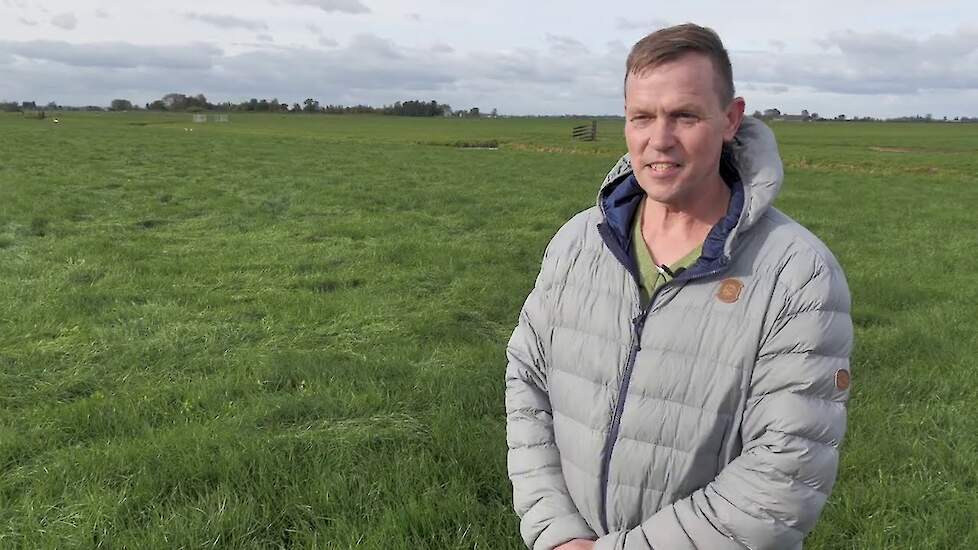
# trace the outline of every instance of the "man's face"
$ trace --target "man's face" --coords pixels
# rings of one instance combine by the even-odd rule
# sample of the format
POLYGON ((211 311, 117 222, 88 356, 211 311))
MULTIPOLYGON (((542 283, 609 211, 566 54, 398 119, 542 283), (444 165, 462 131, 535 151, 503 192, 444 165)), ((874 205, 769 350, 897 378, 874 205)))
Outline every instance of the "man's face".
POLYGON ((702 54, 690 53, 638 75, 629 73, 625 89, 625 135, 633 169, 639 183, 650 199, 681 209, 695 202, 697 198, 704 196, 701 192, 720 182, 719 163, 723 141, 733 139, 743 117, 744 101, 737 97, 728 105, 722 105, 717 90, 718 77, 710 59, 702 54))

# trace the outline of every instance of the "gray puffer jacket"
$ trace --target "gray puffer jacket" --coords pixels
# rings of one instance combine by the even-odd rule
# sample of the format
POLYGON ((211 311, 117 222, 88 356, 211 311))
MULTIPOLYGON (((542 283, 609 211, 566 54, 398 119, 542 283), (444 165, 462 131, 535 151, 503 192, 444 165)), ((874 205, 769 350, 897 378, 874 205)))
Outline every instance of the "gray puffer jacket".
POLYGON ((782 183, 783 171, 773 134, 761 122, 746 119, 721 170, 733 191, 727 216, 712 229, 697 263, 657 291, 646 309, 641 306, 630 240, 632 215, 644 195, 632 176, 629 158, 623 157, 602 184, 597 206, 575 216, 560 229, 547 248, 538 277, 507 348, 506 399, 509 473, 523 538, 530 549, 550 549, 574 538, 598 539, 597 549, 657 550, 798 549, 816 521, 834 483, 846 421, 852 331, 849 294, 844 274, 832 254, 817 238, 771 205, 782 183))

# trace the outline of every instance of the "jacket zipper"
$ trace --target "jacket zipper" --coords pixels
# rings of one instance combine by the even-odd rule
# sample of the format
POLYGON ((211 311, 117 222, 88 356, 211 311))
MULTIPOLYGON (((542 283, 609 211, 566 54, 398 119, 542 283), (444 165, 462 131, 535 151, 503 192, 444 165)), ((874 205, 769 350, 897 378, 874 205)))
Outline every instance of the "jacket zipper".
MULTIPOLYGON (((686 282, 716 275, 722 272, 726 266, 727 260, 721 256, 718 268, 711 271, 699 274, 686 272, 660 286, 649 298, 649 302, 636 318, 632 319, 633 331, 632 342, 621 381, 618 390, 618 397, 609 432, 604 446, 606 450, 602 459, 601 478, 602 495, 601 502, 601 516, 602 526, 606 534, 610 532, 608 514, 608 501, 610 466, 612 455, 617 441, 626 398, 631 376, 638 353, 641 349, 641 337, 644 325, 656 299, 660 292, 674 282, 686 282)), ((604 238, 606 244, 611 248, 614 255, 620 259, 619 253, 624 253, 616 239, 604 238)), ((638 287, 638 278, 637 273, 631 271, 626 264, 622 261, 638 287)), ((602 228, 605 224, 600 224, 598 233, 605 237, 611 237, 603 234, 602 228)))
POLYGON ((632 320, 633 330, 632 342, 620 385, 618 391, 618 399, 612 419, 608 438, 605 443, 605 452, 602 461, 601 477, 602 493, 602 521, 605 532, 609 532, 608 523, 608 508, 607 504, 609 485, 610 463, 613 450, 617 439, 626 396, 630 382, 631 374, 637 355, 641 348, 641 334, 652 302, 650 297, 649 305, 637 317, 632 320))

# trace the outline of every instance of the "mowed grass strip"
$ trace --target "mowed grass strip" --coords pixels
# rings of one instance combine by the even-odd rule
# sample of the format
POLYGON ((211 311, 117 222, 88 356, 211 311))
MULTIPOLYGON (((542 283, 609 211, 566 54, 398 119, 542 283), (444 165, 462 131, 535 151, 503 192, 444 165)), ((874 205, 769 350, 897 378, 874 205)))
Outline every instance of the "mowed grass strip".
MULTIPOLYGON (((620 121, 601 121, 596 144, 569 141, 570 120, 416 120, 390 117, 232 116, 230 124, 191 124, 189 115, 64 115, 62 125, 0 116, 0 149, 14 152, 0 169, 0 546, 25 548, 118 547, 521 548, 506 475, 503 406, 503 348, 550 236, 568 216, 593 204, 597 185, 621 151, 620 121), (497 140, 500 150, 467 150, 438 144, 497 140)), ((776 126, 789 174, 779 205, 829 243, 847 270, 852 289, 857 340, 850 424, 838 485, 807 548, 942 548, 978 546, 978 478, 976 267, 976 139, 965 125, 784 124, 776 126)))

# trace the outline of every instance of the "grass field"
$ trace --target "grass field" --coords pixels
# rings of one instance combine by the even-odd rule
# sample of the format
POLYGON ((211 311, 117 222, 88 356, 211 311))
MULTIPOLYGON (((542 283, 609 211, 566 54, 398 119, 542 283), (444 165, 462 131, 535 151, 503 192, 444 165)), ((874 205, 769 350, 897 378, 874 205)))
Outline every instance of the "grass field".
MULTIPOLYGON (((570 120, 424 120, 388 117, 232 115, 230 123, 191 124, 189 115, 64 113, 60 125, 8 115, 0 117, 0 548, 521 548, 505 468, 503 392, 504 347, 549 237, 572 214, 593 204, 598 183, 623 149, 620 121, 601 121, 597 143, 570 143, 570 120), (445 144, 498 140, 499 150, 461 149, 445 144)), ((806 549, 919 549, 978 548, 978 156, 978 125, 823 124, 776 125, 788 179, 777 205, 825 239, 847 271, 854 301, 856 336, 850 423, 838 484, 806 549)))

